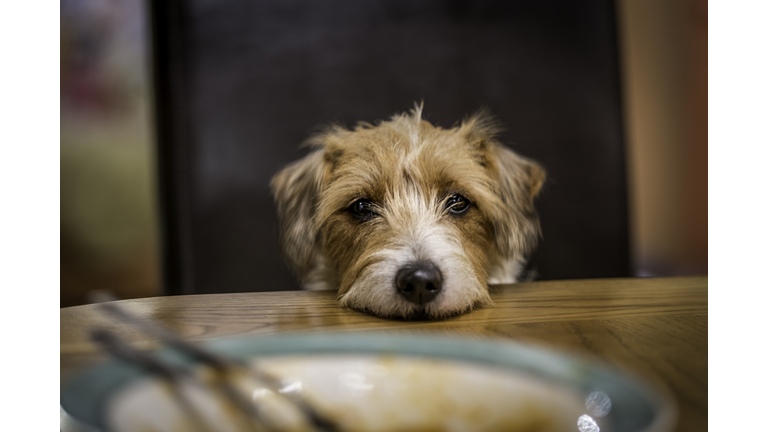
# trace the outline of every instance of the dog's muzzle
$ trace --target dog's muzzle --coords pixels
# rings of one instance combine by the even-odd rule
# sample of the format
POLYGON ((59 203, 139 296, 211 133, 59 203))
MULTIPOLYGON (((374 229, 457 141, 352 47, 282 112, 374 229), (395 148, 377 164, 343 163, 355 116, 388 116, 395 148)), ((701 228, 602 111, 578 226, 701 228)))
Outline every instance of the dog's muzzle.
POLYGON ((408 264, 402 267, 397 273, 395 281, 398 293, 411 302, 419 305, 423 305, 433 300, 442 289, 443 277, 439 268, 431 262, 417 262, 408 264))

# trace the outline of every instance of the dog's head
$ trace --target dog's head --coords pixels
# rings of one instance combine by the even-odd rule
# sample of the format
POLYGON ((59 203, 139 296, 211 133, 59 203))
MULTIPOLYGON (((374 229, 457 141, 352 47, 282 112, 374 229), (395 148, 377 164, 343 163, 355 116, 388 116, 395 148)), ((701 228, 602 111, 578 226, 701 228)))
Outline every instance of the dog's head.
POLYGON ((546 176, 539 165, 504 148, 495 139, 496 127, 482 112, 452 129, 440 129, 421 119, 421 108, 376 125, 360 124, 353 131, 333 126, 309 140, 314 151, 277 174, 271 181, 280 219, 282 248, 289 263, 309 288, 336 288, 342 305, 383 316, 400 317, 422 316, 435 318, 457 314, 483 304, 490 304, 487 283, 514 282, 527 256, 536 244, 541 231, 533 202, 546 176))

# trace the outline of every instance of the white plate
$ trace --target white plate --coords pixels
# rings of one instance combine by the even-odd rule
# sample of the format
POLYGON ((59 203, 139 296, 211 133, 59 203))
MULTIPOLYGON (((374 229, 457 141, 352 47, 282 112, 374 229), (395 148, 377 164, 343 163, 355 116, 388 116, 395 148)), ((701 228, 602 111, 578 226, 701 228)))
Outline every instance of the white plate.
MULTIPOLYGON (((401 430, 492 431, 497 430, 611 432, 666 432, 674 427, 675 409, 665 391, 648 386, 630 375, 582 358, 539 347, 500 341, 483 341, 436 337, 363 334, 306 334, 221 340, 208 344, 210 348, 232 357, 247 360, 283 379, 282 392, 300 391, 316 408, 332 418, 345 430, 397 431, 401 430)), ((78 377, 61 390, 61 404, 64 410, 79 421, 103 431, 120 432, 190 430, 189 417, 170 394, 168 386, 132 367, 119 362, 111 362, 78 377)), ((237 418, 225 403, 194 386, 185 386, 184 391, 202 417, 194 422, 211 422, 217 431, 236 431, 237 418)), ((246 376, 239 383, 271 416, 266 420, 300 428, 303 419, 280 396, 246 376)), ((167 352, 161 354, 180 363, 185 361, 167 352)))

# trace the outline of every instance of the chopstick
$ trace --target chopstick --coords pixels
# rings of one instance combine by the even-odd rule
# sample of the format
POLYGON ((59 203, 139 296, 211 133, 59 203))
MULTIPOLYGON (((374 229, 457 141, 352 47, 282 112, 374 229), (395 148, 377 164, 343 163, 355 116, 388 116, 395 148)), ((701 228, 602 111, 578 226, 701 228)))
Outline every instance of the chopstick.
POLYGON ((216 432, 209 428, 207 423, 194 407, 184 392, 180 391, 179 383, 184 380, 203 386, 190 372, 183 368, 171 365, 133 347, 121 337, 114 333, 106 330, 98 329, 91 332, 91 337, 93 341, 104 348, 109 354, 126 362, 139 367, 149 373, 157 376, 161 379, 168 382, 174 397, 185 412, 194 419, 191 423, 198 432, 216 432))
POLYGON ((116 298, 108 293, 101 291, 92 292, 89 296, 93 302, 98 303, 98 307, 105 312, 140 329, 145 333, 156 338, 169 346, 218 372, 222 378, 218 380, 219 390, 244 413, 258 420, 258 409, 254 402, 245 396, 226 379, 226 374, 235 370, 241 370, 252 374, 265 385, 287 399, 297 407, 318 431, 329 432, 335 432, 337 428, 334 423, 316 411, 302 395, 293 392, 285 393, 278 392, 282 383, 274 377, 243 362, 222 356, 184 339, 173 332, 149 320, 130 313, 113 302, 116 298))

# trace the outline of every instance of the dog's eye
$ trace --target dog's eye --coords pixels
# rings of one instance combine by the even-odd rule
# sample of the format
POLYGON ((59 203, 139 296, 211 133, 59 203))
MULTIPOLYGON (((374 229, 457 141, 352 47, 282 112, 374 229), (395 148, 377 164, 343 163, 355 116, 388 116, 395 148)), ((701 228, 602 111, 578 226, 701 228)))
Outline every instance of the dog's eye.
POLYGON ((368 220, 376 215, 374 204, 370 200, 364 199, 359 199, 350 206, 348 210, 353 216, 359 220, 368 220))
POLYGON ((462 196, 458 194, 452 196, 448 199, 446 203, 446 207, 451 214, 457 215, 462 214, 468 210, 470 206, 469 200, 462 196))

